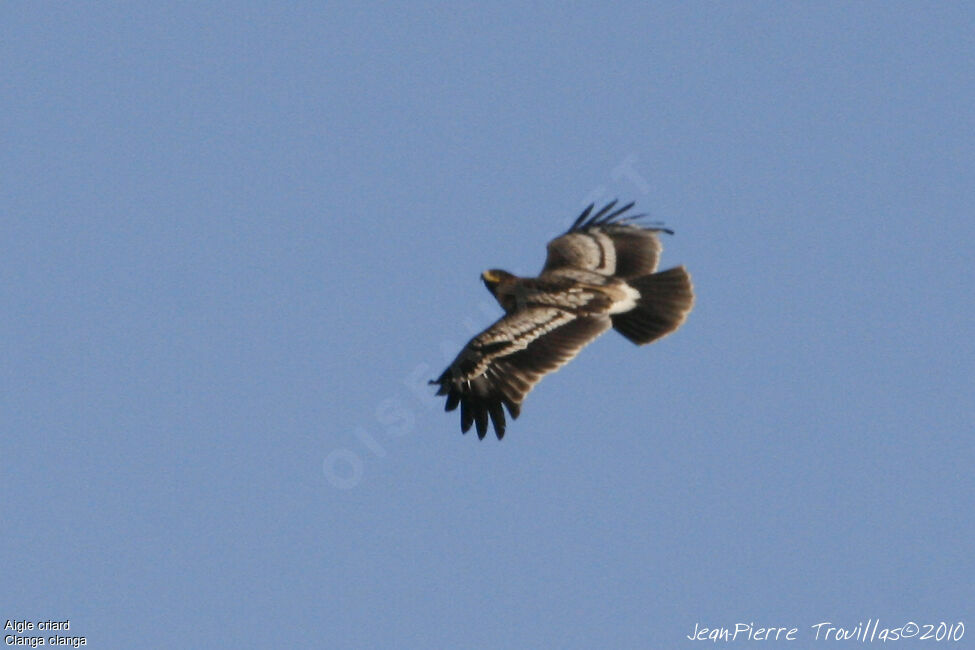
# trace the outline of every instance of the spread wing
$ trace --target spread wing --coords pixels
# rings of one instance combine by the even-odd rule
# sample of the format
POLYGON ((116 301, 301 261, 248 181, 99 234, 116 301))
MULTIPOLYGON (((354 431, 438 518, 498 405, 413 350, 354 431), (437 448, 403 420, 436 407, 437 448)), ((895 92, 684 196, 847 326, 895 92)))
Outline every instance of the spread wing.
POLYGON ((533 306, 505 316, 469 342, 454 361, 433 384, 440 384, 438 395, 446 395, 446 412, 461 407, 461 431, 466 433, 475 422, 479 439, 485 437, 489 417, 499 440, 503 437, 506 425, 503 405, 514 419, 518 417, 523 399, 544 375, 554 371, 575 357, 582 348, 611 326, 609 316, 579 316, 555 307, 533 306))
POLYGON ((657 234, 662 231, 673 235, 671 230, 660 227, 644 227, 633 222, 646 215, 639 214, 630 216, 624 214, 634 206, 634 202, 615 209, 615 200, 592 215, 594 204, 590 204, 576 220, 566 233, 551 241, 547 247, 547 257, 542 273, 565 268, 585 269, 605 275, 626 278, 642 276, 655 272, 662 247, 657 234))

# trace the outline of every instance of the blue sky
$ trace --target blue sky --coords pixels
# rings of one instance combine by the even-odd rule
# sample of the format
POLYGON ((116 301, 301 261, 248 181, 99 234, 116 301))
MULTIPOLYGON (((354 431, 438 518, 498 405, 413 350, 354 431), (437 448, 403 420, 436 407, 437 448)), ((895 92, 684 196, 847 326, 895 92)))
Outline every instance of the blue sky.
POLYGON ((961 2, 502 4, 162 3, 4 3, 0 44, 0 461, 0 619, 63 620, 97 647, 683 647, 694 627, 797 626, 798 639, 775 647, 814 647, 812 626, 825 620, 849 628, 872 617, 885 626, 963 621, 975 635, 974 483, 975 161, 975 11, 961 2), (534 390, 503 442, 466 436, 426 385, 469 337, 500 314, 477 277, 492 266, 531 276, 541 268, 545 243, 564 229, 587 201, 614 198, 630 201, 677 231, 664 242, 663 267, 684 263, 694 277, 698 303, 680 332, 643 349, 610 332, 534 390))

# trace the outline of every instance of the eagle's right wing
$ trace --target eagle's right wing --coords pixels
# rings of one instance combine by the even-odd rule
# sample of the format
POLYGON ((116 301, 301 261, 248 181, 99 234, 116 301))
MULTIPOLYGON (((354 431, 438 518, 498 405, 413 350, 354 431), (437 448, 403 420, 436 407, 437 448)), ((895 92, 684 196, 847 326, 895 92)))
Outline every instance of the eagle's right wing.
POLYGON ((575 357, 582 348, 611 326, 609 316, 580 316, 555 307, 532 306, 507 315, 470 341, 438 379, 429 383, 441 385, 437 394, 447 396, 445 411, 451 411, 461 405, 461 430, 466 433, 475 422, 479 438, 485 437, 489 416, 499 439, 503 437, 506 426, 503 405, 514 419, 518 417, 523 399, 544 375, 554 371, 575 357))
POLYGON ((642 227, 633 222, 644 215, 627 216, 623 215, 635 204, 631 203, 614 210, 615 200, 592 215, 594 205, 590 204, 576 220, 566 233, 551 241, 547 247, 547 257, 542 273, 565 268, 582 269, 620 278, 637 277, 655 272, 662 248, 657 232, 673 233, 669 229, 658 227, 642 227))

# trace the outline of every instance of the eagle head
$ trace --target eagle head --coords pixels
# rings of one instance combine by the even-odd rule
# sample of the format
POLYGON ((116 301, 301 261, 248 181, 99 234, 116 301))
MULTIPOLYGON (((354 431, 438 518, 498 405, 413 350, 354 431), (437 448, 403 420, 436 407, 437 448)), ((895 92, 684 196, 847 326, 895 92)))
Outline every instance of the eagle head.
POLYGON ((505 271, 496 269, 485 270, 481 275, 481 278, 485 285, 492 294, 496 293, 498 286, 503 282, 514 277, 513 275, 505 271))

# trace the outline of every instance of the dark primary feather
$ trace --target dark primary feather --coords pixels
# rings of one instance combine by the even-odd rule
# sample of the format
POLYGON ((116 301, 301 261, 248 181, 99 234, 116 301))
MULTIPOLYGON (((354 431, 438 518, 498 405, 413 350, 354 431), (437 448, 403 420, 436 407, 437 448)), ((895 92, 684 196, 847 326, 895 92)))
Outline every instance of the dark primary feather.
POLYGON ((513 419, 519 416, 521 403, 527 394, 543 376, 557 369, 576 356, 583 347, 611 326, 608 316, 578 317, 559 309, 547 307, 532 307, 504 317, 468 343, 455 360, 434 383, 440 385, 437 395, 447 395, 445 411, 461 408, 461 429, 465 433, 474 425, 479 438, 485 437, 490 420, 499 439, 504 435, 506 424, 504 412, 505 407, 513 419), (496 338, 509 337, 510 345, 498 347, 496 338))
POLYGON ((588 221, 588 225, 590 226, 598 224, 600 222, 600 218, 611 210, 619 200, 615 199, 607 204, 602 208, 588 221))
POLYGON ((567 232, 570 232, 577 229, 580 225, 590 214, 594 207, 594 203, 590 203, 588 207, 579 215, 567 232))
MULTIPOLYGON (((600 225, 610 223, 617 217, 621 215, 630 209, 635 205, 635 202, 631 202, 609 214, 599 222, 600 225)), ((643 215, 635 215, 629 218, 632 219, 638 218, 643 215)), ((611 205, 615 204, 616 201, 614 201, 611 205)))
MULTIPOLYGON (((622 216, 634 206, 636 202, 631 202, 611 212, 618 200, 614 199, 595 214, 588 218, 595 206, 592 202, 576 219, 565 234, 584 231, 597 226, 606 226, 614 223, 621 225, 629 224, 648 215, 641 213, 622 216)), ((659 222, 650 222, 658 225, 645 229, 657 232, 664 232, 668 234, 674 234, 672 230, 659 225, 659 222)))
POLYGON ((610 212, 619 200, 614 200, 605 206, 588 222, 590 227, 598 225, 605 225, 609 223, 615 218, 629 210, 635 203, 632 202, 615 211, 610 212))

